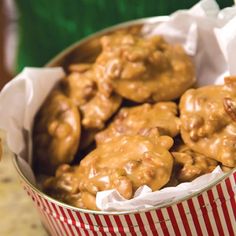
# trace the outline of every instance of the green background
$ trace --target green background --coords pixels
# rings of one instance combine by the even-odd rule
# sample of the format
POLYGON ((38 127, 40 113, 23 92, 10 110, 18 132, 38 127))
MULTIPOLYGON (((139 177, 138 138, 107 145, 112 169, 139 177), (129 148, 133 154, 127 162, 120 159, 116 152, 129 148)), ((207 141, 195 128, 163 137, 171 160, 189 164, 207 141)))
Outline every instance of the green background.
MULTIPOLYGON (((199 1, 193 0, 180 0, 176 1, 172 0, 16 0, 17 5, 19 12, 19 30, 20 36, 16 71, 18 72, 25 66, 42 66, 50 59, 66 47, 91 33, 111 25, 121 22, 133 19, 151 16, 167 15, 179 9, 187 9, 199 1)), ((232 5, 234 0, 217 0, 221 8, 232 5)))

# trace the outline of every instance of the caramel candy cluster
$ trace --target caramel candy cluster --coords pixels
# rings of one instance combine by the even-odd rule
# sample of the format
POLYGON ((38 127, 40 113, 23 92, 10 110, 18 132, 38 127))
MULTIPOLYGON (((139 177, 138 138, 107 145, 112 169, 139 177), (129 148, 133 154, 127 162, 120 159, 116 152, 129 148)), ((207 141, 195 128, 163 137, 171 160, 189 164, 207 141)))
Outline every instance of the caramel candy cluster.
POLYGON ((73 159, 79 145, 80 139, 81 128, 80 123, 80 115, 77 108, 70 99, 65 96, 61 91, 55 89, 49 96, 46 101, 41 108, 36 117, 35 120, 33 141, 35 166, 40 171, 46 173, 53 173, 56 167, 64 163, 70 163, 73 159))
POLYGON ((171 137, 174 137, 178 135, 180 130, 180 121, 177 115, 177 107, 176 103, 172 102, 161 102, 153 104, 145 103, 145 104, 128 108, 121 108, 115 118, 111 122, 107 128, 97 134, 95 137, 97 145, 108 141, 112 139, 117 136, 128 135, 133 135, 138 134, 145 129, 150 128, 158 128, 159 132, 163 135, 167 135, 171 137))
POLYGON ((144 38, 130 34, 116 34, 105 36, 101 39, 102 48, 102 52, 98 57, 96 61, 95 71, 99 74, 96 78, 101 89, 108 90, 105 88, 109 87, 111 91, 114 91, 121 96, 127 99, 137 102, 149 102, 166 101, 178 98, 187 89, 195 82, 194 68, 189 58, 184 51, 179 45, 171 45, 165 42, 163 38, 159 36, 155 36, 148 38, 144 38))
POLYGON ((181 122, 181 135, 185 143, 193 150, 220 162, 225 166, 232 167, 236 166, 236 111, 236 77, 226 77, 224 85, 211 85, 196 89, 189 89, 181 98, 180 104, 181 122))
POLYGON ((219 164, 216 160, 209 158, 199 153, 195 152, 192 150, 187 146, 183 144, 181 145, 176 147, 172 154, 174 158, 174 172, 173 170, 174 177, 177 181, 179 183, 184 182, 188 182, 194 180, 195 178, 204 174, 212 172, 216 167, 219 164))
POLYGON ((60 193, 61 199, 70 203, 74 196, 78 194, 79 198, 75 201, 73 201, 73 205, 80 207, 96 210, 96 193, 103 190, 116 189, 124 198, 129 199, 133 197, 135 191, 142 185, 148 185, 154 191, 159 189, 168 182, 172 171, 173 159, 168 149, 172 146, 173 140, 167 136, 161 136, 157 133, 148 132, 143 136, 139 135, 129 136, 125 136, 116 137, 110 141, 100 145, 83 159, 78 166, 71 167, 67 165, 61 166, 57 171, 56 176, 46 181, 45 186, 45 191, 52 195, 60 193))

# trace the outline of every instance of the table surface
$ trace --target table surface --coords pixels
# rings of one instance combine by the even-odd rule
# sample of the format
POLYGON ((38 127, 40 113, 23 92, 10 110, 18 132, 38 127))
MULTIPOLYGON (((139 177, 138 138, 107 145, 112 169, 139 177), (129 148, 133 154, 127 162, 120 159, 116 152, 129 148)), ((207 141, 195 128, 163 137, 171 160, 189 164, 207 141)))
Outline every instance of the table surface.
POLYGON ((0 235, 9 236, 48 236, 41 223, 37 214, 36 210, 33 206, 33 202, 31 200, 24 191, 20 184, 16 171, 14 168, 10 154, 5 150, 2 160, 0 162, 0 235))

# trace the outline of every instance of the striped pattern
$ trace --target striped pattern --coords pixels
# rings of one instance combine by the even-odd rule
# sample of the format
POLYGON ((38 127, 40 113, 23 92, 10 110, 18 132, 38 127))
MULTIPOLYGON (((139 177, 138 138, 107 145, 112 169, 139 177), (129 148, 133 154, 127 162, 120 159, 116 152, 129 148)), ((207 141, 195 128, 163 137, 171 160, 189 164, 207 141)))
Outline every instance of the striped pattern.
POLYGON ((236 235, 236 169, 231 175, 210 189, 201 193, 201 194, 185 201, 162 208, 145 212, 116 215, 91 214, 73 210, 63 207, 45 199, 39 195, 31 188, 26 183, 22 183, 24 188, 35 204, 41 217, 43 223, 52 236, 57 236, 104 235, 147 235, 145 236, 153 235, 158 236, 167 235, 203 235, 236 235))

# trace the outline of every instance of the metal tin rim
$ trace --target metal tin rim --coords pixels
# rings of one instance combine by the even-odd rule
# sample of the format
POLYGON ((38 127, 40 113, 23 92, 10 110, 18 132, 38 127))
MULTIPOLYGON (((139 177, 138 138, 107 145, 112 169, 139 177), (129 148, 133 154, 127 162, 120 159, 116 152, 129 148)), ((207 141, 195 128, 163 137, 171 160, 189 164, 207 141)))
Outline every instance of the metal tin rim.
POLYGON ((54 63, 56 61, 66 55, 70 53, 73 49, 82 44, 88 40, 93 38, 104 34, 109 32, 113 30, 124 28, 131 26, 133 26, 144 23, 149 24, 155 23, 158 22, 163 22, 168 20, 169 18, 169 16, 156 16, 158 17, 153 17, 143 18, 135 20, 133 20, 118 24, 115 25, 104 29, 90 35, 78 41, 66 48, 52 59, 44 66, 49 67, 51 67, 54 63))
MULTIPOLYGON (((32 184, 22 172, 19 167, 17 161, 17 156, 13 154, 13 163, 21 180, 25 182, 29 186, 38 194, 42 197, 56 204, 71 210, 86 213, 92 214, 107 215, 112 215, 131 214, 145 212, 158 209, 164 208, 181 202, 196 196, 205 191, 211 188, 229 176, 236 168, 227 173, 217 180, 212 182, 211 184, 201 190, 175 201, 171 203, 166 203, 160 206, 155 206, 148 208, 140 209, 136 210, 116 211, 109 211, 109 212, 89 210, 76 207, 70 205, 59 201, 49 196, 41 191, 32 184)), ((99 36, 108 32, 112 30, 123 28, 144 23, 151 24, 157 22, 163 22, 169 19, 169 16, 159 16, 155 17, 151 17, 134 20, 115 25, 104 29, 93 34, 75 43, 68 47, 51 60, 44 66, 51 67, 53 63, 69 53, 76 47, 90 39, 99 36)))

